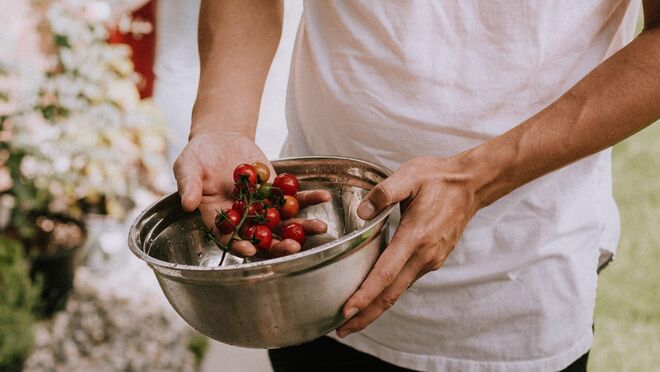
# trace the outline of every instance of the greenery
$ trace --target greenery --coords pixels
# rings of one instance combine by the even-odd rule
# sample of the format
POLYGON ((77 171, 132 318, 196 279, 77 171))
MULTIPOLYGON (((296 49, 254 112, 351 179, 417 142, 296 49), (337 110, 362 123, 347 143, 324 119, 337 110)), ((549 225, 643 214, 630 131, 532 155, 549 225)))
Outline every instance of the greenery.
POLYGON ((188 345, 188 350, 194 354, 196 363, 200 365, 209 348, 209 340, 201 334, 194 334, 190 339, 188 345))
POLYGON ((31 281, 29 277, 29 270, 24 255, 24 250, 21 244, 15 241, 0 238, 0 371, 20 370, 20 366, 31 350, 33 341, 31 329, 35 321, 34 311, 38 303, 39 289, 31 281))
POLYGON ((660 229, 660 146, 660 121, 614 148, 614 193, 621 211, 622 233, 619 249, 614 263, 600 274, 595 323, 595 342, 589 365, 590 371, 653 371, 660 367, 660 291, 657 286, 660 281, 660 229))

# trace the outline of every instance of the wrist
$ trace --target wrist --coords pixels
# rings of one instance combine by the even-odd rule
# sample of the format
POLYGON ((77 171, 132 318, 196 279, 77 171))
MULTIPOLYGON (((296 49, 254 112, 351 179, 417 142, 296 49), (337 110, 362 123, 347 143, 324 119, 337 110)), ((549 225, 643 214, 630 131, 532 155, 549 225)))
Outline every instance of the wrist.
POLYGON ((216 120, 217 121, 203 121, 193 120, 188 140, 192 140, 197 137, 202 136, 216 135, 221 136, 244 137, 254 141, 255 139, 255 133, 238 126, 226 126, 216 120))
POLYGON ((472 191, 479 209, 489 205, 510 192, 516 187, 514 167, 515 159, 515 152, 512 147, 495 142, 489 141, 479 146, 459 154, 454 157, 462 171, 468 174, 468 186, 472 191))
POLYGON ((190 140, 199 135, 207 135, 211 134, 216 135, 244 136, 254 141, 255 138, 257 121, 258 117, 258 107, 255 111, 241 105, 233 104, 218 104, 218 102, 229 102, 214 96, 208 93, 199 93, 193 108, 191 127, 189 137, 190 140))

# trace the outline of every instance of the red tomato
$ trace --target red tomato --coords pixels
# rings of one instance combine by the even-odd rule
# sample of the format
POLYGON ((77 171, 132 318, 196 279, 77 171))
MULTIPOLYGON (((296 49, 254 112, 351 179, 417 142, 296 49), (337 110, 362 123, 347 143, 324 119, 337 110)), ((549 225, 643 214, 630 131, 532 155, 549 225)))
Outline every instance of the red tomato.
POLYGON ((302 246, 305 240, 305 234, 301 224, 297 223, 292 223, 285 226, 282 230, 282 239, 292 239, 298 242, 302 246))
POLYGON ((256 226, 246 222, 242 227, 240 233, 241 238, 248 240, 250 240, 253 238, 256 228, 256 226))
MULTIPOLYGON (((248 216, 255 216, 263 214, 264 208, 262 204, 258 202, 253 202, 250 206, 248 210, 248 216)), ((241 217, 244 214, 246 209, 246 200, 235 200, 232 206, 232 209, 238 212, 241 217)))
POLYGON ((254 233, 252 239, 253 244, 255 245, 257 249, 262 250, 266 250, 270 248, 272 241, 272 234, 271 230, 267 227, 263 225, 259 225, 255 227, 254 233))
POLYGON ((257 179, 257 175, 256 171, 252 165, 246 164, 239 164, 234 170, 233 175, 233 179, 236 185, 240 188, 245 188, 246 184, 250 188, 255 187, 257 179))
POLYGON ((235 227, 240 223, 241 217, 235 210, 224 209, 222 212, 217 215, 215 221, 216 227, 221 234, 228 234, 234 231, 235 227))
POLYGON ((298 180, 294 175, 287 173, 282 173, 275 178, 273 182, 273 186, 280 189, 284 195, 290 195, 295 196, 299 189, 299 184, 298 180))
POLYGON ((269 229, 274 230, 279 226, 280 220, 280 214, 276 208, 267 208, 265 214, 265 220, 264 225, 269 228, 269 229))
POLYGON ((279 208, 280 215, 282 219, 288 219, 294 217, 298 213, 299 209, 299 204, 297 199, 293 196, 289 195, 285 195, 283 205, 279 208))
POLYGON ((265 211, 263 204, 260 202, 254 202, 250 207, 249 211, 249 215, 252 216, 256 215, 260 216, 264 214, 264 209, 265 211))
POLYGON ((260 162, 253 162, 252 165, 256 172, 258 181, 261 183, 266 183, 268 180, 270 176, 270 169, 264 164, 260 162))
POLYGON ((244 214, 246 207, 246 201, 244 200, 235 200, 232 206, 233 211, 234 210, 242 216, 244 214))

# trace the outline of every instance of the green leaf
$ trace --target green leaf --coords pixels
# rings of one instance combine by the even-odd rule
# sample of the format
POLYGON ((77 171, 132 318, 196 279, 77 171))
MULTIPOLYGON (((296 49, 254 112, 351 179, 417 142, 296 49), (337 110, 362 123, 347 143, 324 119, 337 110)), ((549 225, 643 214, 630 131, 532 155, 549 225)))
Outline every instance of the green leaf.
POLYGON ((54 37, 56 46, 66 48, 71 48, 71 46, 70 44, 67 36, 58 34, 55 34, 54 37))

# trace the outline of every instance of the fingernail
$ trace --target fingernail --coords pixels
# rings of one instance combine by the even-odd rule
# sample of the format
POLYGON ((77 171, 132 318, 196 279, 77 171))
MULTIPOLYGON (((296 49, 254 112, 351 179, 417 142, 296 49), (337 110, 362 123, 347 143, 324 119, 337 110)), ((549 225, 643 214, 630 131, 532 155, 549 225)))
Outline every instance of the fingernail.
POLYGON ((359 309, 355 307, 352 307, 347 310, 344 315, 345 317, 345 319, 349 319, 356 315, 359 311, 359 309))
POLYGON ((357 210, 358 215, 363 219, 367 219, 371 218, 375 211, 375 207, 372 202, 368 201, 370 200, 364 200, 359 206, 357 210))
POLYGON ((336 334, 339 338, 343 338, 348 335, 348 332, 344 330, 338 330, 337 332, 336 330, 336 334))

